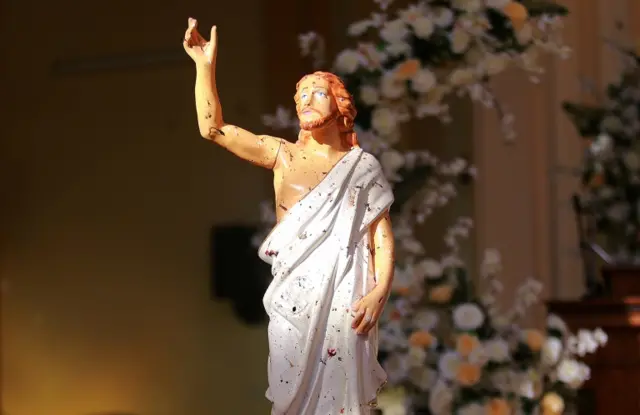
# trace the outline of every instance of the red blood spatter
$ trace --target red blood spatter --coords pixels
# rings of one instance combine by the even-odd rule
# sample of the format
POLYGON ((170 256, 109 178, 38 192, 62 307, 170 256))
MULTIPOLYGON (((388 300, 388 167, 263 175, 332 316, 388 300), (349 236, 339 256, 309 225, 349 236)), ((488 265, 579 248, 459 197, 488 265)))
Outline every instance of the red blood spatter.
POLYGON ((345 409, 344 411, 344 408, 341 408, 340 412, 341 414, 344 413, 345 409))
POLYGON ((327 349, 327 352, 329 357, 333 357, 335 356, 337 352, 335 348, 331 348, 327 349))

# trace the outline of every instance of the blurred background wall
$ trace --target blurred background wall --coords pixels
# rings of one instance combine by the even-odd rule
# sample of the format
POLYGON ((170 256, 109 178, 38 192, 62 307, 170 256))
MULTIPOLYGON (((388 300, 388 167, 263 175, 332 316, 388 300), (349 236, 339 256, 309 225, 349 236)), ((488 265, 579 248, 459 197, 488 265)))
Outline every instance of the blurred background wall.
MULTIPOLYGON (((260 115, 291 102, 295 81, 310 67, 298 58, 296 34, 310 29, 329 34, 330 57, 347 43, 345 25, 368 12, 371 2, 363 0, 302 3, 294 0, 193 1, 180 4, 136 0, 93 3, 2 0, 0 8, 1 32, 5 41, 2 49, 0 171, 2 190, 0 252, 2 287, 2 402, 6 415, 87 415, 110 411, 144 415, 266 414, 266 329, 241 325, 226 303, 212 301, 209 294, 209 230, 212 225, 227 223, 256 223, 259 201, 272 197, 269 172, 247 165, 198 138, 193 99, 194 68, 182 54, 181 43, 188 16, 199 18, 204 36, 214 22, 220 28, 219 85, 226 120, 261 132, 260 115), (92 57, 107 63, 122 62, 122 67, 66 73, 59 68, 72 69, 92 57), (135 68, 137 59, 165 61, 135 68)), ((553 62, 542 86, 532 86, 516 75, 507 76, 497 88, 504 100, 515 109, 520 139, 516 147, 502 147, 492 114, 457 102, 454 117, 465 121, 444 127, 432 121, 415 129, 410 137, 439 154, 473 156, 481 173, 475 192, 466 189, 454 208, 435 219, 423 230, 429 250, 437 251, 448 220, 462 214, 474 214, 479 221, 475 248, 496 247, 504 251, 508 287, 534 274, 549 285, 548 296, 572 296, 580 292, 580 273, 570 215, 561 204, 576 181, 555 176, 557 164, 576 164, 580 145, 556 106, 563 99, 580 97, 579 75, 593 76, 601 86, 615 70, 609 52, 597 42, 613 16, 640 16, 640 8, 632 1, 580 0, 564 1, 576 13, 569 19, 568 40, 577 50, 569 62, 553 62)))

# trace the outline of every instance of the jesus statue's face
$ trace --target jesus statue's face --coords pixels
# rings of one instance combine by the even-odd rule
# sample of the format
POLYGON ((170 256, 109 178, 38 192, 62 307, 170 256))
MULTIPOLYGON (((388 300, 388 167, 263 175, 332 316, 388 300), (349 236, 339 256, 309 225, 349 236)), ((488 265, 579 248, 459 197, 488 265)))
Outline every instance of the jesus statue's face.
POLYGON ((300 127, 304 130, 311 131, 315 129, 324 127, 336 118, 337 114, 337 106, 330 92, 329 85, 325 79, 315 76, 309 76, 300 83, 298 92, 299 106, 298 116, 300 121, 300 127))

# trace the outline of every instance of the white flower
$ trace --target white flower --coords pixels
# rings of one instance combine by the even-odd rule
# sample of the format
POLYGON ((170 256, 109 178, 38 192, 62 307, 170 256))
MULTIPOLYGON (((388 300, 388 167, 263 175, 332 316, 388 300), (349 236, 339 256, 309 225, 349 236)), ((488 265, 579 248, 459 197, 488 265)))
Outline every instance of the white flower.
POLYGON ((519 43, 522 45, 529 43, 533 37, 533 27, 530 23, 525 23, 516 33, 516 37, 519 43))
POLYGON ((409 34, 409 31, 404 21, 400 19, 396 19, 389 21, 385 22, 383 26, 380 30, 380 37, 387 42, 391 44, 403 43, 405 39, 409 34))
MULTIPOLYGON (((389 321, 385 324, 380 326, 378 335, 379 337, 379 345, 380 349, 389 351, 399 348, 407 347, 408 342, 407 337, 399 321, 389 321)), ((390 310, 391 306, 386 308, 390 310)))
POLYGON ((451 74, 449 78, 449 82, 454 86, 458 86, 467 85, 473 83, 477 78, 476 72, 471 68, 461 68, 454 70, 451 74))
POLYGON ((383 364, 384 368, 386 372, 390 383, 395 384, 406 378, 408 374, 409 364, 407 355, 398 353, 393 353, 386 358, 383 364))
POLYGON ((421 310, 414 315, 412 322, 413 326, 417 329, 427 331, 431 331, 435 328, 438 323, 439 319, 438 315, 434 312, 429 310, 421 310))
POLYGON ((494 372, 490 374, 490 383, 499 391, 506 394, 512 392, 514 389, 514 377, 510 371, 506 369, 499 369, 494 372))
POLYGON ((393 100, 398 99, 405 95, 406 91, 406 87, 404 81, 398 80, 392 72, 387 72, 382 76, 381 83, 380 87, 382 95, 386 98, 393 100))
POLYGON ((422 69, 418 70, 411 80, 411 84, 413 89, 417 92, 421 94, 427 93, 435 86, 437 82, 435 74, 427 68, 422 69))
POLYGON ((510 355, 509 344, 503 339, 499 338, 495 338, 485 342, 484 346, 483 346, 487 355, 490 360, 494 362, 501 363, 508 361, 510 359, 510 355))
POLYGON ((558 331, 563 334, 567 332, 568 328, 565 322, 558 315, 554 314, 549 314, 547 318, 547 320, 546 325, 548 329, 550 329, 558 331))
POLYGON ((487 75, 492 76, 496 75, 504 70, 507 66, 509 60, 508 55, 504 54, 493 54, 489 53, 484 56, 484 59, 481 64, 482 68, 486 73, 487 75))
POLYGON ((434 370, 428 367, 411 368, 409 378, 412 383, 419 388, 424 391, 430 390, 433 386, 437 379, 438 373, 434 370))
POLYGON ((443 268, 441 264, 437 261, 432 259, 424 259, 418 263, 415 267, 416 275, 420 278, 425 278, 433 279, 440 278, 443 273, 443 268))
POLYGON ((590 152, 595 156, 599 156, 603 155, 607 153, 611 150, 612 146, 612 140, 610 136, 605 133, 601 133, 597 138, 597 139, 592 142, 590 146, 590 152))
POLYGON ((408 363, 409 367, 423 367, 427 354, 426 350, 422 347, 410 347, 408 354, 408 363))
POLYGON ((448 8, 443 7, 435 8, 433 15, 434 23, 439 27, 449 27, 453 23, 454 19, 454 14, 452 10, 448 8))
POLYGON ((502 265, 501 256, 499 251, 491 248, 485 250, 482 264, 481 269, 482 274, 486 276, 491 275, 495 275, 499 273, 502 269, 502 265))
POLYGON ((484 406, 478 403, 470 403, 459 408, 456 413, 458 415, 483 415, 485 414, 485 410, 484 406))
POLYGON ((546 340, 541 352, 541 358, 542 364, 548 366, 552 366, 556 364, 560 360, 563 350, 563 344, 561 340, 555 337, 548 337, 546 340))
POLYGON ((573 389, 577 389, 581 387, 584 382, 590 378, 590 371, 589 367, 582 363, 572 359, 565 359, 558 365, 557 372, 558 380, 566 384, 573 389))
POLYGON ((379 107, 374 110, 372 114, 372 126, 375 131, 379 134, 383 136, 390 135, 396 131, 397 125, 397 119, 395 113, 389 109, 384 107, 379 107))
POLYGON ((427 16, 420 16, 411 22, 411 25, 416 36, 425 39, 429 38, 434 31, 434 23, 432 19, 427 16))
POLYGON ((296 117, 294 117, 291 111, 279 105, 274 115, 263 115, 262 118, 263 123, 267 126, 276 129, 285 129, 292 128, 295 126, 299 126, 299 122, 296 117))
POLYGON ((377 88, 370 85, 363 85, 360 89, 360 98, 362 102, 366 105, 371 106, 376 105, 379 101, 379 92, 377 88))
POLYGON ((447 415, 451 414, 452 401, 454 396, 452 391, 445 381, 439 379, 429 394, 429 402, 428 406, 430 411, 433 415, 447 415))
POLYGON ((474 13, 480 11, 483 5, 481 0, 451 0, 451 6, 457 9, 462 10, 468 13, 474 13))
POLYGON ((463 53, 468 47, 471 41, 471 37, 467 31, 460 26, 456 26, 453 30, 451 34, 451 47, 453 52, 457 54, 463 53))
POLYGON ((379 158, 384 173, 386 177, 392 179, 392 180, 396 179, 397 171, 398 169, 402 168, 405 163, 405 160, 402 154, 398 151, 394 149, 388 149, 381 154, 379 158))
POLYGON ((441 375, 446 379, 451 380, 455 379, 459 367, 461 362, 461 357, 457 352, 453 351, 447 351, 441 355, 438 364, 438 370, 441 375))
POLYGON ((476 304, 470 303, 464 303, 454 308, 452 315, 455 326, 463 331, 474 330, 479 328, 484 322, 485 317, 481 309, 476 304))
POLYGON ((486 6, 490 8, 493 8, 501 10, 508 4, 514 0, 485 0, 486 6))
POLYGON ((608 336, 601 328, 597 328, 593 333, 593 336, 600 346, 604 346, 607 344, 608 340, 608 336))
POLYGON ((359 52, 355 50, 349 49, 345 49, 339 53, 336 57, 335 64, 335 68, 337 72, 344 74, 351 74, 355 72, 360 66, 366 63, 363 55, 359 52))

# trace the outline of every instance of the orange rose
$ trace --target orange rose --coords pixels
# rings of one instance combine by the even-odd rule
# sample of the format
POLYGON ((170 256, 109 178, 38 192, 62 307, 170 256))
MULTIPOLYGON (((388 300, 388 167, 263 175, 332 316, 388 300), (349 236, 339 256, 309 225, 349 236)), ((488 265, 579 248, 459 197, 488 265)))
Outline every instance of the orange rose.
POLYGON ((420 68, 420 62, 416 59, 411 59, 405 61, 397 66, 394 72, 395 76, 398 80, 407 80, 414 76, 420 68))
POLYGON ((430 290, 429 295, 430 300, 436 303, 442 304, 450 301, 453 293, 453 287, 447 284, 443 284, 435 287, 430 290))
POLYGON ((458 367, 458 370, 456 376, 457 381, 462 385, 467 387, 475 385, 480 380, 481 374, 481 370, 479 366, 466 362, 461 362, 458 367))
POLYGON ((531 329, 532 330, 526 330, 525 333, 524 340, 528 347, 534 352, 539 352, 542 348, 545 342, 545 337, 539 330, 535 330, 531 329))
POLYGON ((409 337, 408 341, 411 346, 418 347, 429 347, 433 345, 435 341, 435 339, 433 335, 427 331, 414 331, 409 337))
POLYGON ((518 30, 522 28, 524 24, 527 20, 529 16, 528 11, 525 6, 520 3, 515 1, 511 1, 502 9, 503 13, 509 18, 514 28, 514 29, 518 30))
POLYGON ((480 344, 479 339, 475 336, 464 333, 458 336, 456 342, 456 349, 459 354, 463 357, 468 357, 480 344))
POLYGON ((485 414, 490 415, 508 415, 511 413, 511 409, 508 403, 503 399, 498 398, 494 398, 487 403, 485 407, 485 414))
POLYGON ((563 398, 556 393, 552 392, 548 392, 543 398, 541 402, 541 407, 543 411, 543 415, 561 415, 565 408, 565 404, 563 398))

